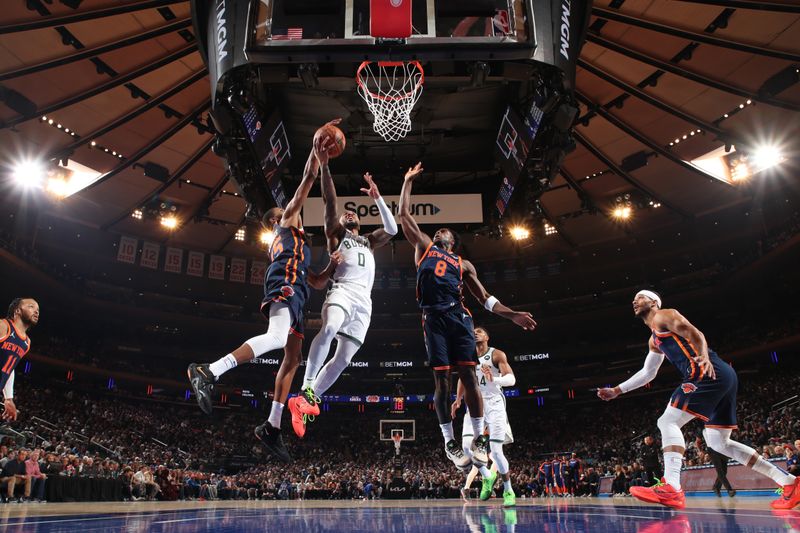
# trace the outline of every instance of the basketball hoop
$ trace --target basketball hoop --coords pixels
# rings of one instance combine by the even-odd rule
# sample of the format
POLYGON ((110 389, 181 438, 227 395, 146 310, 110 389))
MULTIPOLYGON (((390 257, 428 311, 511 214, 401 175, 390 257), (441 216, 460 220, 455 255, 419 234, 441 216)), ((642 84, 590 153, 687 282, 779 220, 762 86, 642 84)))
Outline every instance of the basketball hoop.
POLYGON ((424 71, 419 61, 397 62, 379 62, 363 61, 359 67, 356 74, 359 94, 366 103, 374 118, 373 129, 387 141, 396 141, 406 136, 411 129, 411 111, 421 95, 424 81, 424 71))
POLYGON ((396 455, 399 455, 400 452, 401 442, 404 436, 400 433, 393 433, 391 437, 392 441, 394 442, 395 452, 396 455))

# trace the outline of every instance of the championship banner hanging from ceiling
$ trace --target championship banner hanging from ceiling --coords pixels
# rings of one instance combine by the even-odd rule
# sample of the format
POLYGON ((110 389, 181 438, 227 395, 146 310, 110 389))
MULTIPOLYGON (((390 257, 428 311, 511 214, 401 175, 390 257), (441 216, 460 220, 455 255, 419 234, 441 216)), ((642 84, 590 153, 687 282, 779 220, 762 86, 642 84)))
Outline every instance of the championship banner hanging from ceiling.
POLYGON ((198 277, 202 277, 204 273, 205 256, 202 252, 190 251, 188 255, 187 270, 187 274, 193 276, 198 277))

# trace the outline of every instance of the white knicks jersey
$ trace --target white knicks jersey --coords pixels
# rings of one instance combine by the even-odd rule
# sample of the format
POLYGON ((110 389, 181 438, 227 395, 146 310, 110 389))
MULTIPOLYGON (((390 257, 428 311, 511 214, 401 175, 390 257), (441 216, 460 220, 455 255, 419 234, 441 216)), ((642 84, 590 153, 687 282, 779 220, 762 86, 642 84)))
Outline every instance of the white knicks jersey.
POLYGON ((353 283, 365 288, 368 298, 372 289, 375 275, 375 262, 373 252, 368 237, 354 234, 346 229, 337 250, 342 254, 343 262, 337 266, 333 276, 334 283, 353 283))
POLYGON ((483 373, 481 369, 484 365, 488 366, 491 370, 492 375, 496 378, 501 376, 500 370, 493 364, 493 353, 496 348, 490 347, 487 352, 479 357, 478 365, 476 365, 476 373, 481 394, 483 398, 489 398, 497 396, 503 396, 502 387, 498 386, 495 381, 490 381, 483 373))

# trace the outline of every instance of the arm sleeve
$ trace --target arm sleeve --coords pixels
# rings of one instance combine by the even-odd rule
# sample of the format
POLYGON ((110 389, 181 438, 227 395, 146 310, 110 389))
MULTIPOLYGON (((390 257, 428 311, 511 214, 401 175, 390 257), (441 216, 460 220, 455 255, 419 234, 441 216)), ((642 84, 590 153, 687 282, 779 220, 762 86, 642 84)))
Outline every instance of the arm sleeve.
POLYGON ((4 399, 13 399, 13 391, 15 375, 15 371, 12 371, 3 389, 4 399))
POLYGON ((376 204, 379 210, 384 229, 388 235, 396 235, 398 232, 398 226, 389 208, 381 196, 376 200, 376 204))
POLYGON ((509 387, 514 385, 516 381, 515 382, 515 377, 513 373, 510 373, 505 375, 493 378, 494 383, 501 387, 509 387))
POLYGON ((618 385, 623 394, 636 389, 642 387, 654 379, 664 359, 664 354, 656 352, 650 351, 645 360, 643 368, 627 380, 618 385))

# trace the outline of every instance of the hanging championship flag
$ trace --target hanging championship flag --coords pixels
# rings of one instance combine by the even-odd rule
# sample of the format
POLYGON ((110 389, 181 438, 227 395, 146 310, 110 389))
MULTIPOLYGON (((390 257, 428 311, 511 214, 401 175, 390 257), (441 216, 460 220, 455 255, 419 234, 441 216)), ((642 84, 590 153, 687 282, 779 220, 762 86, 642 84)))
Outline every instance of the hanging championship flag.
POLYGON ((247 263, 246 259, 236 258, 231 258, 231 265, 229 277, 229 281, 244 283, 246 276, 246 269, 247 263))
POLYGON ((164 269, 165 271, 180 274, 182 270, 182 266, 183 250, 176 248, 168 247, 166 251, 164 269))
POLYGON ((210 257, 208 277, 212 279, 224 280, 224 276, 226 264, 226 256, 212 255, 210 257))
POLYGON ((121 236, 118 250, 117 261, 134 264, 135 262, 138 240, 134 238, 125 236, 121 236))
POLYGON ((205 258, 204 254, 200 252, 190 251, 188 255, 187 270, 187 274, 193 276, 202 277, 204 273, 204 266, 205 258))
POLYGON ((259 285, 263 283, 266 271, 267 266, 266 262, 262 261, 252 261, 251 265, 250 276, 250 284, 259 285))
POLYGON ((142 253, 140 260, 140 266, 151 269, 157 269, 160 250, 160 246, 155 243, 145 241, 143 244, 142 253))

